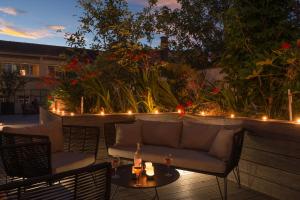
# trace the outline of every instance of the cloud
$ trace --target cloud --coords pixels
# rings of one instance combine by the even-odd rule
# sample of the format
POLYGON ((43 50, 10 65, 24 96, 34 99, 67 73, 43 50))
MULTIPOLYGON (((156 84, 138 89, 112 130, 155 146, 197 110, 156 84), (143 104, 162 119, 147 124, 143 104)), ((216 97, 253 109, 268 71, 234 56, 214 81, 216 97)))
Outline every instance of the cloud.
POLYGON ((5 35, 22 38, 31 39, 40 39, 42 38, 54 36, 54 34, 50 32, 49 31, 49 30, 45 28, 39 29, 25 29, 16 27, 12 24, 0 18, 0 34, 5 35))
MULTIPOLYGON (((180 8, 180 4, 176 1, 178 0, 158 0, 157 6, 161 7, 166 6, 172 9, 179 8, 180 8)), ((146 0, 128 0, 128 3, 140 5, 143 5, 144 6, 148 4, 148 1, 146 0)))
POLYGON ((66 29, 66 27, 62 25, 50 25, 46 27, 51 30, 53 30, 59 32, 61 32, 66 29))
POLYGON ((11 7, 0 7, 0 12, 3 13, 10 15, 17 16, 17 15, 25 13, 25 11, 21 10, 11 7))

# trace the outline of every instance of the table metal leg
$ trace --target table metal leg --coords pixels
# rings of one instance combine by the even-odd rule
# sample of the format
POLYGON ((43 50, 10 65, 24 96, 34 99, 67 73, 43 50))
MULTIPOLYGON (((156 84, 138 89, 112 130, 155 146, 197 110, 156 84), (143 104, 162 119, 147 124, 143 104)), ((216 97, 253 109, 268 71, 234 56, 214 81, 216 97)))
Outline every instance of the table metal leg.
POLYGON ((116 186, 116 187, 113 192, 111 196, 111 200, 113 200, 117 193, 118 193, 119 187, 120 186, 116 186))
POLYGON ((158 192, 156 186, 155 188, 155 195, 154 199, 160 200, 159 199, 159 197, 158 192))

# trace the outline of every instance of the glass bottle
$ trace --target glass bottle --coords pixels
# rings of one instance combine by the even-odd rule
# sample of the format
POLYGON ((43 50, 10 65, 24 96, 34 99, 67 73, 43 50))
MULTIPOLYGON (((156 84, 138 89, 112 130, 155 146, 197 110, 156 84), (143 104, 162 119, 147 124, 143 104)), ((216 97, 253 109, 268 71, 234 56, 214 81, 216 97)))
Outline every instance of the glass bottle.
POLYGON ((134 167, 141 167, 142 165, 142 159, 141 154, 140 143, 137 143, 137 149, 135 153, 134 154, 134 167))

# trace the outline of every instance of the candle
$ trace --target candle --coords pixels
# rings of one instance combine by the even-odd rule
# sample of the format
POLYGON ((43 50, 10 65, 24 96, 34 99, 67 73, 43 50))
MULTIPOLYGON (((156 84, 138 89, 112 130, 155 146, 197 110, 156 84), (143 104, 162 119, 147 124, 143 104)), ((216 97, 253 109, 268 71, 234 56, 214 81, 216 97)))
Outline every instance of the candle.
POLYGON ((132 111, 130 110, 129 109, 127 113, 130 115, 132 114, 132 111))
POLYGON ((234 118, 235 116, 236 115, 232 114, 231 113, 230 118, 234 118))
POLYGON ((263 121, 267 121, 268 117, 267 116, 263 116, 262 119, 263 121))
POLYGON ((72 116, 76 115, 72 112, 69 114, 72 116))
POLYGON ((153 166, 151 167, 150 168, 146 170, 146 175, 150 177, 153 177, 154 175, 154 167, 153 166))

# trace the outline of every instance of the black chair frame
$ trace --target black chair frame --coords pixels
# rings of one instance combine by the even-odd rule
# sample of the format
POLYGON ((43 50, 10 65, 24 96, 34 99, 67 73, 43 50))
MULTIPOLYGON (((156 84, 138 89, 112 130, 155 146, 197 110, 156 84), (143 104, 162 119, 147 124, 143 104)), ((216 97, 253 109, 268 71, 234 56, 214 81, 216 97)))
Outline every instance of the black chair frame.
POLYGON ((47 200, 53 199, 62 200, 84 199, 91 200, 97 199, 102 200, 109 200, 111 191, 111 167, 110 163, 101 163, 90 166, 65 172, 60 173, 52 175, 48 175, 37 177, 27 179, 23 181, 17 181, 5 184, 0 186, 0 199, 21 200, 29 199, 34 200, 42 199, 47 200))

